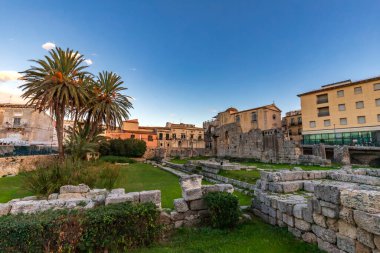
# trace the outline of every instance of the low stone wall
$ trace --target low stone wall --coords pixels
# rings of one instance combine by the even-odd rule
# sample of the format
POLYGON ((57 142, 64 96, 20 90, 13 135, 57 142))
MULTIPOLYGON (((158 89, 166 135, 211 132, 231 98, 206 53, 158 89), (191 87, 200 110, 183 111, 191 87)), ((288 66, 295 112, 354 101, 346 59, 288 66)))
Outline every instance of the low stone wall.
POLYGON ((6 215, 27 214, 49 210, 70 209, 86 209, 93 208, 97 206, 128 202, 135 203, 141 203, 152 202, 161 210, 160 217, 160 222, 166 225, 170 228, 187 227, 196 226, 202 224, 209 216, 209 212, 206 204, 203 198, 208 192, 227 192, 231 193, 235 190, 232 185, 228 184, 202 185, 202 175, 187 175, 180 177, 179 181, 182 192, 182 198, 174 200, 174 210, 169 213, 161 208, 161 192, 156 190, 126 193, 124 188, 114 189, 110 191, 103 189, 91 189, 86 185, 82 184, 77 186, 71 185, 62 186, 59 193, 54 193, 50 195, 45 199, 39 199, 35 196, 26 197, 21 199, 15 199, 0 205, 0 216, 6 215))
POLYGON ((380 170, 363 169, 353 170, 347 168, 346 170, 330 171, 294 171, 262 172, 261 179, 257 183, 255 192, 256 196, 253 200, 252 207, 254 213, 270 224, 285 227, 297 237, 309 243, 317 243, 319 248, 328 252, 351 253, 359 252, 380 253, 380 170))
POLYGON ((33 155, 29 156, 18 156, 6 157, 0 158, 0 177, 12 175, 16 175, 21 171, 31 171, 35 169, 38 164, 51 161, 57 159, 57 155, 33 155))
POLYGON ((176 164, 168 162, 164 162, 163 165, 186 173, 197 173, 203 176, 209 181, 213 183, 221 183, 230 184, 234 186, 236 190, 240 191, 248 195, 252 195, 253 197, 253 192, 256 186, 252 184, 234 179, 233 179, 216 174, 220 171, 218 170, 210 170, 206 168, 202 167, 199 171, 199 166, 197 165, 197 161, 191 161, 192 163, 184 165, 182 164, 176 164))

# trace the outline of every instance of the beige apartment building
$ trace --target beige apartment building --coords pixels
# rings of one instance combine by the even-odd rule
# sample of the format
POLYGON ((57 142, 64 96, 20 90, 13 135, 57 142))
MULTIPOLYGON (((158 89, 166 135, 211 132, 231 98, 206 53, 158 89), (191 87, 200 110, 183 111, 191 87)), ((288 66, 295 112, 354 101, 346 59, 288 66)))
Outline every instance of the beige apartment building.
POLYGON ((303 128, 303 133, 304 144, 324 143, 334 145, 344 145, 380 146, 380 76, 353 82, 349 80, 322 86, 320 89, 297 95, 301 98, 301 105, 303 128))
POLYGON ((38 145, 57 146, 57 138, 53 120, 49 115, 44 112, 35 111, 33 107, 22 104, 0 104, 0 142, 3 144, 26 145, 38 145))
POLYGON ((294 110, 296 111, 291 111, 286 113, 282 120, 282 129, 286 139, 289 140, 299 143, 302 141, 302 119, 301 110, 294 110))

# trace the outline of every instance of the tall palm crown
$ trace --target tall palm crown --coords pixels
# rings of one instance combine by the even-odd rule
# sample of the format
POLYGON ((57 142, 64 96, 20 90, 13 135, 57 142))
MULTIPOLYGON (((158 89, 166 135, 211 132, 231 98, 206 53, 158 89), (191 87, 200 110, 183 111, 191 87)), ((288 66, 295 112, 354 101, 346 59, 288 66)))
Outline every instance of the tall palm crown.
POLYGON ((58 140, 59 155, 63 157, 63 126, 65 114, 68 114, 70 109, 78 108, 89 98, 86 89, 86 85, 83 81, 90 74, 85 71, 84 57, 77 52, 69 49, 63 51, 60 47, 49 51, 49 54, 44 59, 36 60, 32 60, 36 65, 21 73, 23 75, 22 79, 26 82, 20 86, 24 92, 22 97, 28 100, 28 104, 34 105, 36 110, 43 111, 50 111, 56 122, 56 128, 58 140))
POLYGON ((131 97, 122 94, 122 92, 128 89, 122 86, 123 82, 120 76, 112 72, 104 71, 99 74, 94 82, 91 91, 91 99, 87 111, 88 115, 87 116, 90 121, 97 126, 101 124, 105 124, 107 128, 111 126, 115 127, 116 126, 121 125, 123 120, 129 118, 129 109, 133 108, 131 101, 131 97))

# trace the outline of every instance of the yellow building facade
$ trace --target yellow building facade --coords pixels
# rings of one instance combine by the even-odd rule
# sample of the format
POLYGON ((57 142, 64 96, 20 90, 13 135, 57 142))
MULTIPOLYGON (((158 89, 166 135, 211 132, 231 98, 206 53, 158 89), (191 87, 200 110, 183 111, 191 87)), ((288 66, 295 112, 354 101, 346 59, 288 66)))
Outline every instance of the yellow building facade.
POLYGON ((282 128, 286 139, 289 140, 294 141, 298 143, 302 141, 302 119, 301 110, 294 110, 296 111, 291 111, 286 113, 285 117, 283 117, 282 122, 282 128))
POLYGON ((380 146, 380 77, 367 79, 353 82, 349 80, 322 86, 320 89, 297 95, 301 98, 301 108, 302 115, 304 144, 325 143, 333 145, 353 145, 376 146, 380 146))

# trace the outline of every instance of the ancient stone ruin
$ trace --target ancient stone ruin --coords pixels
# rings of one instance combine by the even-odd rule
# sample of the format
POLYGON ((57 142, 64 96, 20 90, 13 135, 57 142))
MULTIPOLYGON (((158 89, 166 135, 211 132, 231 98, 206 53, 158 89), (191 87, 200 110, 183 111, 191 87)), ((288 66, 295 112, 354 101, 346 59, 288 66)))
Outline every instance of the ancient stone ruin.
POLYGON ((254 213, 270 224, 285 227, 298 238, 310 243, 317 243, 319 248, 328 252, 341 253, 369 252, 376 253, 380 252, 380 170, 372 169, 359 169, 353 170, 349 168, 336 171, 279 171, 273 172, 261 171, 261 179, 256 183, 255 197, 252 204, 252 208, 254 213))

